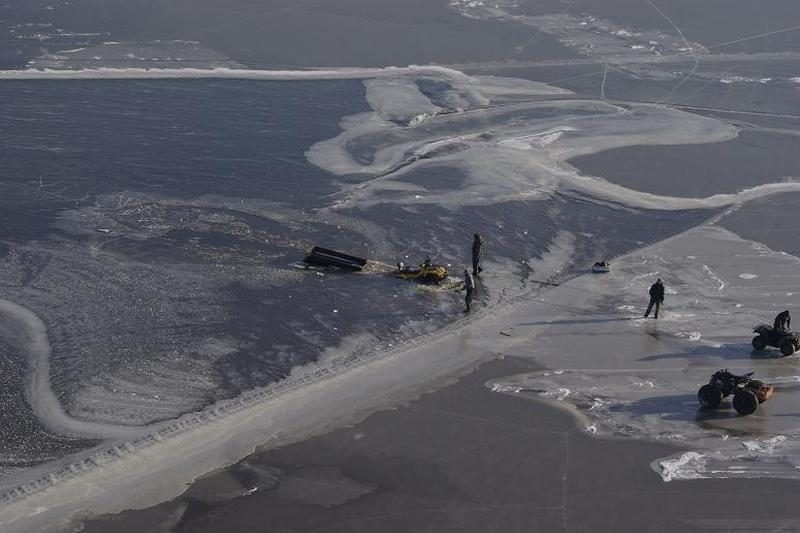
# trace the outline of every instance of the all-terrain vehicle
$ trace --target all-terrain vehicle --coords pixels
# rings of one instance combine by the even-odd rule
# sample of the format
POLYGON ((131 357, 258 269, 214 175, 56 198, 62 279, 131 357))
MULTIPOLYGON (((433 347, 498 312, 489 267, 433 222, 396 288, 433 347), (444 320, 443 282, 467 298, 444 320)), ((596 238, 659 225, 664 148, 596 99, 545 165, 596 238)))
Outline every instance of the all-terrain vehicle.
POLYGON ((784 356, 789 356, 800 349, 800 335, 796 332, 786 332, 778 331, 768 324, 760 324, 753 330, 756 335, 752 341, 752 345, 755 350, 760 351, 764 349, 768 346, 779 348, 781 352, 784 356))
POLYGON ((756 411, 759 405, 772 397, 774 390, 773 386, 752 378, 753 372, 740 376, 733 374, 726 369, 715 372, 707 383, 700 388, 697 395, 701 406, 708 409, 713 409, 719 406, 723 398, 733 394, 733 406, 740 415, 749 415, 756 411))
POLYGON ((399 262, 397 270, 393 271, 392 275, 403 279, 410 280, 425 284, 438 284, 444 281, 448 276, 448 268, 443 265, 434 265, 426 262, 418 266, 406 266, 399 262))

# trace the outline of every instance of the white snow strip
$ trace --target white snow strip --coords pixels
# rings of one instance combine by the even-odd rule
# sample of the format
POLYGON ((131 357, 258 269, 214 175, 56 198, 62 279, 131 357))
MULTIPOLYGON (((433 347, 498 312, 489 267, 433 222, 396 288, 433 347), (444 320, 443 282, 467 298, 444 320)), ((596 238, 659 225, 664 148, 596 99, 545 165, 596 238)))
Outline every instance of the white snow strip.
POLYGON ((297 70, 267 70, 223 67, 207 68, 111 68, 107 67, 84 69, 40 69, 0 70, 0 79, 32 80, 41 79, 163 79, 208 78, 281 81, 304 80, 322 80, 396 78, 400 76, 430 76, 482 85, 487 95, 554 94, 572 94, 571 91, 554 87, 538 82, 491 76, 469 76, 460 71, 451 68, 429 65, 410 65, 406 67, 365 68, 358 67, 344 68, 297 70))
POLYGON ((50 385, 50 365, 49 361, 51 350, 47 337, 47 329, 41 319, 28 309, 10 301, 0 299, 0 337, 11 343, 27 356, 28 372, 25 392, 28 401, 35 415, 47 428, 58 433, 96 437, 115 438, 131 438, 142 434, 146 430, 142 428, 100 424, 76 419, 64 412, 50 385))
POLYGON ((726 285, 724 281, 710 268, 706 265, 702 265, 704 271, 715 281, 719 284, 718 289, 720 291, 724 289, 726 285))
POLYGON ((787 437, 782 435, 778 435, 774 437, 750 441, 743 441, 742 444, 745 449, 755 454, 764 455, 773 455, 779 447, 787 441, 787 437))

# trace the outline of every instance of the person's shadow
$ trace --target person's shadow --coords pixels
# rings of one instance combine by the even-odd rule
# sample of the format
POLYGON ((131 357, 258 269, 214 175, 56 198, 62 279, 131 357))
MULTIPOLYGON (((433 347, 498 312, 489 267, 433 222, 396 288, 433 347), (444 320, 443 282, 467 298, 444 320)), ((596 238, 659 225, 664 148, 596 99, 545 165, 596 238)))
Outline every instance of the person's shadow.
POLYGON ((613 322, 636 320, 636 317, 608 317, 604 318, 583 318, 554 320, 547 320, 522 323, 516 325, 523 326, 554 325, 567 325, 590 324, 595 324, 613 322))

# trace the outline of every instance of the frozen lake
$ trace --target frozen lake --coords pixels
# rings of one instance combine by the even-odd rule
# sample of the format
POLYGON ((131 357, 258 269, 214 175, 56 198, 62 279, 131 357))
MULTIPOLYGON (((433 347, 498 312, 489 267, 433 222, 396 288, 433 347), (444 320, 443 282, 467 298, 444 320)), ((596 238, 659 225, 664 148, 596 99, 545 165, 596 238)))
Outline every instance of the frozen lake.
POLYGON ((653 442, 675 451, 640 466, 666 481, 706 478, 794 478, 800 461, 794 405, 800 379, 790 359, 751 353, 750 329, 791 305, 798 289, 791 203, 796 195, 798 59, 792 6, 783 1, 760 7, 762 24, 744 24, 754 2, 738 1, 741 17, 715 25, 711 6, 616 2, 361 2, 258 5, 170 2, 93 10, 89 2, 10 2, 0 7, 0 200, 0 347, 2 444, 0 521, 8 531, 59 529, 78 511, 100 514, 154 505, 177 496, 198 477, 237 462, 258 449, 281 447, 348 424, 438 388, 492 358, 514 356, 536 370, 513 376, 492 376, 487 391, 569 408, 585 435, 653 442), (776 384, 776 396, 748 419, 699 411, 694 394, 713 371, 726 367, 776 384), (298 262, 314 243, 374 260, 372 271, 353 275, 303 268, 298 262), (414 264, 428 254, 452 270, 445 288, 423 288, 383 275, 398 260, 414 264), (475 313, 465 315, 458 283, 475 230, 488 242, 475 313), (659 321, 641 319, 647 286, 659 275, 668 283, 667 307, 659 321), (613 271, 604 277, 586 274, 591 263, 611 258, 613 271))

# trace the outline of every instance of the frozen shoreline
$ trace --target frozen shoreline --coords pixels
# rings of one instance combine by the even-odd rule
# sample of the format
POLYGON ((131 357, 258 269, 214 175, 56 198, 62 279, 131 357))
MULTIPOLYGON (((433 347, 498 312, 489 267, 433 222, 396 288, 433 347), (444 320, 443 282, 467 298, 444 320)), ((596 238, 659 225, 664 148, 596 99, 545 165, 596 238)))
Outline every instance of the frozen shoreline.
MULTIPOLYGON (((0 519, 5 531, 60 530, 76 515, 113 513, 123 509, 148 507, 182 493, 188 482, 209 471, 229 465, 254 451, 289 444, 362 419, 367 414, 419 396, 459 377, 482 362, 507 353, 530 358, 551 368, 580 369, 579 376, 613 375, 620 359, 625 361, 624 372, 646 370, 649 364, 625 360, 631 353, 659 353, 659 344, 648 344, 651 328, 627 328, 611 346, 596 345, 594 350, 619 351, 616 357, 597 359, 598 352, 591 354, 594 370, 587 370, 584 358, 563 336, 553 333, 553 327, 570 328, 570 324, 581 322, 580 316, 610 294, 588 288, 587 284, 604 283, 609 279, 587 273, 547 293, 547 299, 519 300, 505 308, 487 309, 466 322, 419 339, 366 364, 356 361, 339 367, 334 359, 298 369, 288 380, 181 418, 178 422, 135 441, 103 447, 85 459, 16 488, 3 497, 0 519)), ((717 249, 715 242, 744 242, 724 230, 703 225, 644 250, 638 250, 615 260, 613 264, 636 263, 651 250, 671 245, 717 249), (691 238, 699 233, 711 238, 691 238)), ((660 324, 665 324, 665 341, 671 349, 693 347, 693 339, 673 330, 683 319, 668 307, 660 324)), ((697 463, 679 456, 676 462, 666 458, 661 466, 665 480, 699 477, 697 463)), ((538 387, 526 377, 498 379, 490 387, 513 394, 538 387)), ((628 281, 628 293, 634 287, 636 300, 649 275, 658 274, 658 267, 644 262, 645 275, 626 273, 623 267, 618 274, 628 281)), ((557 246, 536 268, 556 272, 568 258, 569 251, 557 246)), ((716 265, 702 263, 723 279, 730 279, 730 274, 716 265)), ((570 372, 546 372, 546 380, 566 379, 570 372)), ((568 389, 567 393, 553 397, 562 401, 573 398, 567 384, 551 390, 568 389)), ((704 376, 715 362, 691 373, 704 376)), ((780 260, 796 263, 796 258, 776 253, 780 260)), ((669 371, 681 373, 682 365, 671 364, 669 371)), ((789 400, 785 394, 782 400, 774 400, 767 409, 789 400)), ((769 254, 766 249, 755 247, 757 254, 769 254)), ((682 445, 681 439, 669 439, 673 444, 682 445)), ((750 452, 762 449, 751 445, 750 452)), ((714 284, 716 293, 724 292, 714 284)))
MULTIPOLYGON (((485 308, 463 322, 416 340, 365 363, 355 359, 339 365, 333 355, 317 364, 300 367, 286 380, 182 417, 174 423, 157 426, 161 429, 132 441, 121 441, 102 446, 54 472, 45 465, 32 470, 33 480, 23 483, 0 497, 0 523, 5 531, 59 531, 68 525, 73 517, 116 512, 126 509, 148 507, 184 492, 187 483, 210 471, 230 465, 256 450, 291 443, 361 419, 371 412, 390 407, 450 382, 482 362, 501 354, 501 347, 510 348, 519 340, 496 335, 510 310, 485 308)), ((568 258, 569 251, 555 245, 554 255, 546 256, 536 267, 540 277, 557 272, 568 258)))

